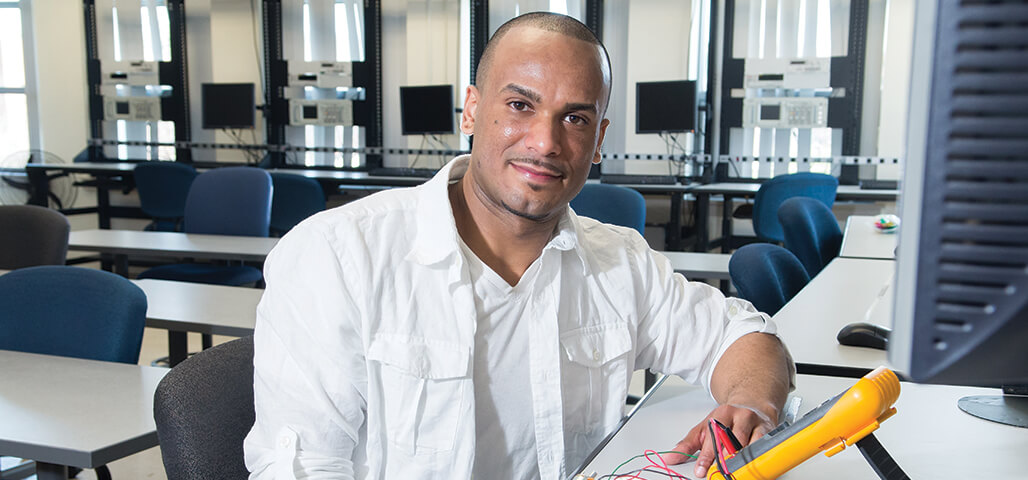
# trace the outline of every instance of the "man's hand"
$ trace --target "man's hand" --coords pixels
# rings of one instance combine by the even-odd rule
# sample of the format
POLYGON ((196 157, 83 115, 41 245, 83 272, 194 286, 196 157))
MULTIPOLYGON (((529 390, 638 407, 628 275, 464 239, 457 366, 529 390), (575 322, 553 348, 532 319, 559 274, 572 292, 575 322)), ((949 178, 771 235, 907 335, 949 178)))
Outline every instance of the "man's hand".
MULTIPOLYGON (((694 476, 703 478, 714 461, 715 453, 710 439, 708 426, 710 418, 715 418, 730 429, 740 442, 744 446, 758 439, 773 428, 775 421, 762 412, 754 408, 737 405, 722 405, 715 409, 702 421, 690 430, 686 437, 673 448, 674 451, 690 454, 699 450, 694 476)), ((689 457, 678 454, 668 454, 663 457, 669 464, 679 464, 688 461, 689 457)))

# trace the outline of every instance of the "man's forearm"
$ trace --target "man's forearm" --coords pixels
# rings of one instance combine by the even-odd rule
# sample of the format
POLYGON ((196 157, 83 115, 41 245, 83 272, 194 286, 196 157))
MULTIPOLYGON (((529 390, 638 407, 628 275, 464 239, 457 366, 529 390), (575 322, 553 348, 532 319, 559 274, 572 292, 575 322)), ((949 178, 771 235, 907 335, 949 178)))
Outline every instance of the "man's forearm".
POLYGON ((777 337, 762 333, 751 333, 739 338, 723 354, 715 368, 711 381, 711 391, 715 399, 720 403, 755 409, 768 416, 768 420, 773 424, 779 421, 779 415, 791 388, 794 366, 785 348, 777 337))

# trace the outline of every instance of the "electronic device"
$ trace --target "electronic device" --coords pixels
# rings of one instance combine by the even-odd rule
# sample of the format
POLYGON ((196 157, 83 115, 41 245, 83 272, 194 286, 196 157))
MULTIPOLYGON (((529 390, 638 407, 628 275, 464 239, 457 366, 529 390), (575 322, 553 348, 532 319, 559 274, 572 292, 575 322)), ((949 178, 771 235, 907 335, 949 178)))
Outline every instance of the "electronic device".
POLYGON ((876 471, 903 472, 872 434, 887 419, 897 412, 892 406, 899 397, 900 385, 897 375, 889 369, 880 367, 859 380, 850 388, 811 411, 791 424, 784 423, 752 443, 740 449, 736 446, 724 445, 731 452, 723 462, 715 461, 708 471, 707 478, 711 480, 759 480, 776 478, 820 452, 830 457, 844 450, 846 446, 855 444, 876 471))
POLYGON ((103 96, 104 119, 109 121, 118 120, 156 122, 161 120, 161 104, 160 97, 131 97, 103 96))
POLYGON ((696 82, 689 80, 677 80, 673 81, 647 82, 637 82, 636 87, 636 133, 679 133, 691 131, 696 128, 696 82))
POLYGON ((905 167, 899 213, 904 225, 899 232, 892 332, 889 348, 889 361, 916 382, 1004 388, 1005 396, 963 397, 957 405, 966 412, 995 421, 1028 428, 1028 251, 1028 203, 1024 194, 1028 191, 1028 157, 1023 136, 1028 120, 1023 104, 1028 92, 1028 83, 1015 79, 1028 69, 1026 55, 979 55, 975 52, 1010 52, 1028 49, 1028 24, 1024 24, 1024 3, 1009 1, 973 3, 923 1, 916 3, 905 167))
POLYGON ((751 88, 813 89, 830 87, 831 73, 831 58, 746 58, 744 64, 744 88, 751 88))
POLYGON ((886 350, 891 329, 879 325, 863 322, 857 322, 846 325, 838 332, 837 337, 838 342, 842 345, 872 348, 882 350, 886 350))
POLYGON ((612 174, 602 173, 600 177, 601 183, 614 184, 645 184, 672 185, 677 183, 677 177, 669 175, 651 175, 629 174, 612 174))
POLYGON ((160 85, 158 62, 150 61, 125 61, 121 62, 102 62, 101 85, 128 85, 135 86, 160 85))
POLYGON ((743 112, 742 119, 744 128, 821 128, 827 126, 828 99, 824 97, 760 97, 743 99, 743 112))
POLYGON ((348 126, 353 125, 353 102, 349 100, 328 99, 318 100, 307 100, 289 99, 289 124, 294 126, 305 125, 313 125, 330 126, 341 125, 348 126))
POLYGON ((453 85, 432 85, 428 86, 400 86, 400 101, 401 131, 402 135, 449 134, 454 133, 455 115, 453 85))
POLYGON ((253 128, 255 123, 255 85, 251 83, 203 83, 201 87, 201 99, 202 129, 234 129, 253 128))
POLYGON ((335 62, 331 61, 309 62, 289 60, 287 65, 288 77, 288 85, 293 86, 310 86, 320 88, 344 88, 353 86, 353 64, 349 62, 335 62))

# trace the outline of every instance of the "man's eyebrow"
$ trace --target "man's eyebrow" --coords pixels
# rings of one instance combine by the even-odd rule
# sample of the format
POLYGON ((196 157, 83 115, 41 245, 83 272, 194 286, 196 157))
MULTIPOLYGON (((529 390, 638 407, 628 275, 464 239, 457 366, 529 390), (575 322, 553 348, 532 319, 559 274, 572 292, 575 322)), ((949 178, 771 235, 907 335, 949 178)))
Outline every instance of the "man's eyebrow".
POLYGON ((505 86, 503 90, 511 91, 519 95, 526 97, 530 100, 537 103, 541 101, 541 96, 537 93, 525 87, 512 83, 505 86))
MULTIPOLYGON (((517 94, 525 97, 532 101, 537 103, 541 101, 541 96, 537 93, 525 87, 512 83, 505 86, 502 90, 511 91, 517 94)), ((598 111, 594 104, 586 103, 569 103, 564 106, 564 111, 585 111, 594 113, 598 111)))

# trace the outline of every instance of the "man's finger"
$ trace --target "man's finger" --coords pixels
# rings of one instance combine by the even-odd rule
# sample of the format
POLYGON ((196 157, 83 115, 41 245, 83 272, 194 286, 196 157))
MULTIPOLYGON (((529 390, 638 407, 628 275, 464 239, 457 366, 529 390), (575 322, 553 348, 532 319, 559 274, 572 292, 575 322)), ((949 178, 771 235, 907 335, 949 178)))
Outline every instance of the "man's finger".
POLYGON ((697 451, 705 440, 706 436, 706 432, 698 424, 679 442, 675 446, 673 450, 682 454, 676 453, 665 454, 663 458, 667 463, 672 465, 684 463, 692 459, 690 455, 697 451))

